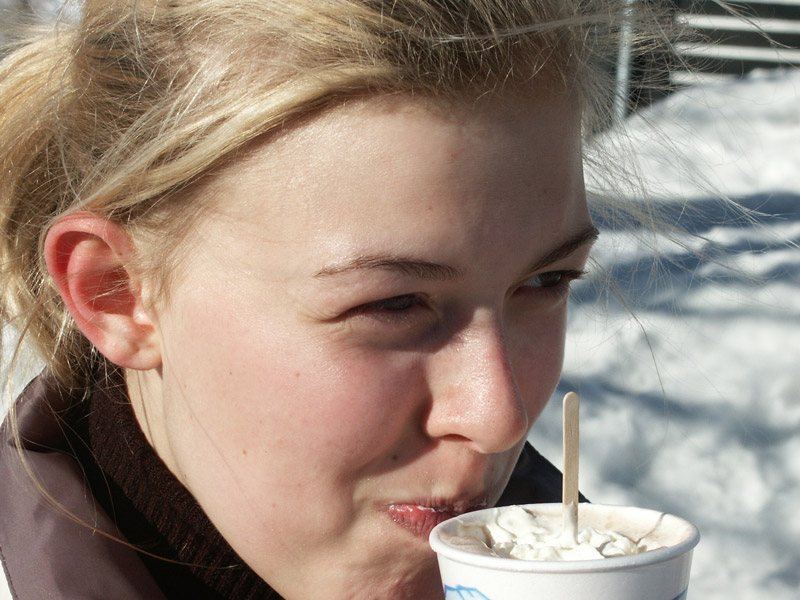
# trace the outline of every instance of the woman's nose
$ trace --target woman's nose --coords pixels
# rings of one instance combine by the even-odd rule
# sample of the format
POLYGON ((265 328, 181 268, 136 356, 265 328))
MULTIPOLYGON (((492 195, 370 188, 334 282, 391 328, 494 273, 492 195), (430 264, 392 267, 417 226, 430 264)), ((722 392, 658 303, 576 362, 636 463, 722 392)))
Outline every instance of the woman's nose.
POLYGON ((477 452, 486 453, 502 452, 516 445, 527 433, 529 425, 528 414, 515 378, 508 347, 499 322, 485 322, 472 325, 429 357, 428 373, 431 396, 431 407, 425 422, 426 433, 431 437, 466 442, 477 452))

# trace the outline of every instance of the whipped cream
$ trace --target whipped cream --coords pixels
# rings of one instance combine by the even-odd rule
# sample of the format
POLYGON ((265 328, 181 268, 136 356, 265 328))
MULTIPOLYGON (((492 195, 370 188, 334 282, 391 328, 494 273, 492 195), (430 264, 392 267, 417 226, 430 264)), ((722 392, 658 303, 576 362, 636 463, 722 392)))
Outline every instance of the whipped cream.
POLYGON ((618 532, 601 530, 590 527, 569 531, 560 520, 536 514, 520 506, 510 506, 494 513, 493 517, 486 521, 459 524, 455 536, 448 539, 448 543, 465 550, 495 556, 528 560, 589 560, 639 554, 649 549, 643 541, 636 542, 618 532))

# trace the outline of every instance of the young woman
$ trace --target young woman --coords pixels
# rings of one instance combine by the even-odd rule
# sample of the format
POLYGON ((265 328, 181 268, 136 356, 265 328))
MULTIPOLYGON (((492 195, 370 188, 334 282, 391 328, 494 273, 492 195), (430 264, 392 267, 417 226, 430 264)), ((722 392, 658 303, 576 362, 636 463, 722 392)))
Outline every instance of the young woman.
POLYGON ((436 523, 463 512, 501 503, 559 500, 560 474, 524 441, 555 387, 560 373, 569 283, 582 275, 595 236, 583 186, 581 139, 610 105, 602 68, 616 39, 618 7, 611 1, 519 0, 434 1, 293 0, 85 1, 81 20, 22 45, 4 61, 0 82, 4 315, 47 360, 48 367, 15 404, 3 430, 0 549, 13 598, 141 598, 431 599, 443 597, 427 535, 436 523))

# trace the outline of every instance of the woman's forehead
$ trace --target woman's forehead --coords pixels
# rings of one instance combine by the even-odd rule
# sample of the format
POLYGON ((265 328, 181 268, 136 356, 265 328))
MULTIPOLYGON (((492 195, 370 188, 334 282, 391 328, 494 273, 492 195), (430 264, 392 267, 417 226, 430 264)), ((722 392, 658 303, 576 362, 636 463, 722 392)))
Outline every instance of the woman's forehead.
POLYGON ((540 98, 525 105, 501 102, 472 109, 461 107, 462 114, 444 113, 415 102, 348 105, 328 113, 251 153, 245 160, 231 165, 215 183, 213 217, 202 221, 199 241, 225 240, 229 248, 247 239, 248 251, 279 256, 291 248, 297 258, 311 275, 329 264, 359 256, 403 254, 425 259, 438 259, 469 238, 471 245, 494 244, 488 241, 497 229, 518 237, 541 231, 569 236, 587 223, 582 177, 579 115, 577 109, 555 98, 540 98))
MULTIPOLYGON (((535 91, 525 94, 484 96, 470 99, 449 99, 395 95, 355 99, 340 104, 251 145, 234 160, 228 162, 215 183, 241 185, 243 173, 253 172, 285 184, 316 181, 325 186, 324 174, 307 168, 310 162, 319 168, 361 164, 370 173, 373 166, 369 161, 388 156, 397 158, 396 163, 428 151, 439 152, 447 143, 458 144, 471 137, 492 138, 506 138, 506 142, 521 141, 521 130, 536 127, 539 131, 539 144, 560 144, 559 139, 580 144, 580 111, 576 97, 563 93, 535 91), (551 124, 546 130, 539 125, 545 120, 551 124)), ((519 159, 525 160, 527 144, 519 144, 519 159)))

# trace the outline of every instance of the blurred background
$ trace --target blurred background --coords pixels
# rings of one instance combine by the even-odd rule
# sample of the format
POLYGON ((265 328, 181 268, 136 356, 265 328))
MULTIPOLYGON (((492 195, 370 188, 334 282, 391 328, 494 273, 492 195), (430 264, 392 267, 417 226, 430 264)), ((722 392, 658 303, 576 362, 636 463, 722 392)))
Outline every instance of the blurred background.
MULTIPOLYGON (((632 228, 612 227, 598 217, 602 235, 594 257, 598 265, 593 277, 577 286, 572 297, 565 371, 556 395, 529 439, 558 465, 561 454, 560 400, 569 389, 582 394, 581 490, 594 502, 645 506, 673 512, 696 522, 703 537, 696 551, 689 597, 704 600, 800 599, 800 248, 800 0, 735 2, 736 17, 715 2, 680 0, 680 22, 702 34, 703 40, 677 47, 688 68, 672 74, 673 94, 636 88, 646 77, 646 65, 626 64, 623 50, 617 64, 619 93, 639 103, 635 111, 619 110, 616 123, 593 140, 602 159, 624 167, 614 184, 631 203, 649 196, 669 223, 687 232, 655 243, 632 228), (606 285, 609 274, 617 286, 606 285)), ((609 193, 608 176, 588 166, 587 176, 596 197, 609 193)))
MULTIPOLYGON (((680 69, 673 74, 674 93, 666 94, 643 86, 649 65, 629 60, 623 46, 614 61, 619 97, 634 101, 633 111, 620 101, 613 124, 594 138, 586 153, 625 167, 612 185, 631 203, 654 200, 667 222, 683 230, 657 242, 632 226, 611 225, 600 213, 595 217, 602 232, 589 278, 577 284, 572 298, 564 376, 553 401, 530 433, 530 440, 556 464, 561 464, 560 399, 570 389, 582 394, 581 488, 595 502, 644 506, 674 512, 697 523, 703 538, 695 553, 690 597, 701 600, 798 600, 800 592, 800 249, 800 0, 736 2, 737 17, 713 1, 678 0, 681 23, 705 35, 703 41, 679 46, 679 53, 694 70, 680 69)), ((26 15, 45 23, 59 12, 59 0, 0 0, 0 18, 5 25, 26 15)), ((609 194, 608 173, 586 167, 591 194, 597 197, 609 194)), ((3 369, 7 365, 9 345, 4 343, 3 369)), ((640 10, 639 1, 631 0, 629 10, 640 10)))

